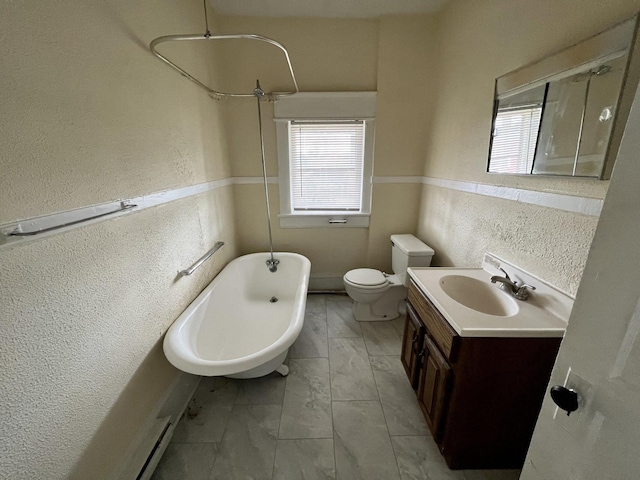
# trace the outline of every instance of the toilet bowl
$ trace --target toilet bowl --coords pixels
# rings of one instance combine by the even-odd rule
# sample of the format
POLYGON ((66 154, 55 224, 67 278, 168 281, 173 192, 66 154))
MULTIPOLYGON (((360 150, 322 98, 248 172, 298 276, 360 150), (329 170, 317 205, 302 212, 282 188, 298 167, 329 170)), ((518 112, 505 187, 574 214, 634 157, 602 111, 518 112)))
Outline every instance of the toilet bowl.
POLYGON ((391 235, 392 251, 392 262, 394 275, 389 275, 375 269, 367 268, 360 268, 351 270, 344 275, 343 281, 347 294, 354 300, 353 307, 354 318, 359 321, 383 321, 393 319, 404 313, 404 301, 406 297, 409 280, 406 270, 409 266, 429 266, 434 253, 432 249, 411 234, 391 235))
POLYGON ((407 290, 396 275, 386 275, 378 270, 362 268, 350 271, 342 278, 348 295, 354 300, 353 307, 354 318, 359 321, 382 321, 397 318, 400 314, 401 307, 400 303, 405 299, 407 290))

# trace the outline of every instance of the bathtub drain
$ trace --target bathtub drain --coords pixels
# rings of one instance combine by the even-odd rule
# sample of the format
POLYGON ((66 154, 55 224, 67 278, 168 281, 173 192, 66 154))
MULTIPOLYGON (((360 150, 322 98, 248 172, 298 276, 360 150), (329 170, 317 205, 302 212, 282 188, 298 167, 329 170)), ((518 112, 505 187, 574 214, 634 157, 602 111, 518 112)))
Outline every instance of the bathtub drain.
POLYGON ((269 301, 272 303, 274 303, 278 302, 278 298, 274 296, 272 296, 269 301))

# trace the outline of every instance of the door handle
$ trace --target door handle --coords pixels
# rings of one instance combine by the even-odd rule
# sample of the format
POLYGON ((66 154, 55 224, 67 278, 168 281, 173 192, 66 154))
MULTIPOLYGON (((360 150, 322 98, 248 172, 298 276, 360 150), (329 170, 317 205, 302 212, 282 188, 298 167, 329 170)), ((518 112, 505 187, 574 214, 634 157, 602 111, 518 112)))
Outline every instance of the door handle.
POLYGON ((567 412, 567 417, 574 411, 578 409, 578 395, 576 391, 572 390, 560 385, 556 385, 551 388, 550 393, 552 399, 557 406, 561 409, 567 412))

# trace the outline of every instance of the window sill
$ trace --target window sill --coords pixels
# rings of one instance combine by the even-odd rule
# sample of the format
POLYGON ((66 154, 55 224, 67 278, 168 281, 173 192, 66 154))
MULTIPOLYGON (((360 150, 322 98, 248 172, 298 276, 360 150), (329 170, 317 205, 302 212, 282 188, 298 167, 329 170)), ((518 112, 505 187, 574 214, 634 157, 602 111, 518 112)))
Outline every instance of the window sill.
POLYGON ((281 228, 369 228, 370 214, 356 214, 352 213, 344 214, 316 212, 317 213, 299 214, 282 214, 278 215, 281 228))

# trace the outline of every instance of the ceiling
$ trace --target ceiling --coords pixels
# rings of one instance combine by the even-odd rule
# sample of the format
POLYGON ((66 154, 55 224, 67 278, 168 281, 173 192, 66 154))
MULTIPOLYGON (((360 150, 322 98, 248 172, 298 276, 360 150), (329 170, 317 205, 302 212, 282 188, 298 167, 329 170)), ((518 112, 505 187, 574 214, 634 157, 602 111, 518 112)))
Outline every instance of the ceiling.
POLYGON ((439 11, 449 0, 208 0, 218 14, 281 17, 320 17, 343 18, 374 18, 383 15, 427 13, 439 11))

